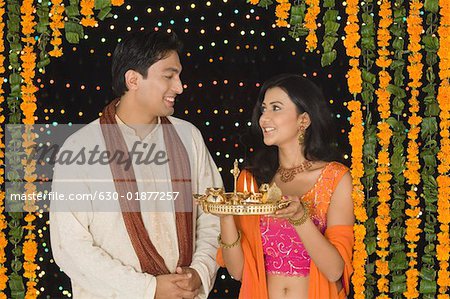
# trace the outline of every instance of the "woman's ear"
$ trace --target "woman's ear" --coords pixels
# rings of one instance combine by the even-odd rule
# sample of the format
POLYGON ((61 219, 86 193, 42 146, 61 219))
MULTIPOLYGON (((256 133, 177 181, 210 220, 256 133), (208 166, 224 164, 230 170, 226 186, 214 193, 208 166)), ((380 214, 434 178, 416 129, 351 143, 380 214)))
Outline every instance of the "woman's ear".
POLYGON ((124 78, 125 76, 125 83, 128 90, 136 90, 138 87, 139 75, 141 75, 137 72, 133 70, 129 70, 125 73, 124 78))
POLYGON ((298 119, 298 123, 299 127, 304 127, 302 128, 306 129, 310 126, 311 122, 311 120, 309 114, 306 112, 299 114, 298 119))

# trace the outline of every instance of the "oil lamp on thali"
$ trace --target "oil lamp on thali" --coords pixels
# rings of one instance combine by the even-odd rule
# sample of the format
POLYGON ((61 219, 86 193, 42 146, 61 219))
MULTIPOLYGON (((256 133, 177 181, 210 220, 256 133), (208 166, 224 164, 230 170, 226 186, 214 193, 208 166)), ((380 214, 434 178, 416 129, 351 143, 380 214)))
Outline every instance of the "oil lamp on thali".
POLYGON ((255 192, 253 175, 250 180, 250 187, 248 187, 246 174, 244 177, 244 183, 242 192, 237 190, 237 180, 240 173, 237 160, 235 160, 232 172, 234 179, 234 192, 227 192, 222 188, 215 188, 211 187, 206 189, 205 194, 193 194, 194 198, 201 207, 205 213, 239 215, 256 215, 273 214, 276 210, 281 209, 289 205, 290 201, 281 201, 282 193, 280 188, 274 183, 271 185, 265 183, 260 186, 259 192, 255 192))

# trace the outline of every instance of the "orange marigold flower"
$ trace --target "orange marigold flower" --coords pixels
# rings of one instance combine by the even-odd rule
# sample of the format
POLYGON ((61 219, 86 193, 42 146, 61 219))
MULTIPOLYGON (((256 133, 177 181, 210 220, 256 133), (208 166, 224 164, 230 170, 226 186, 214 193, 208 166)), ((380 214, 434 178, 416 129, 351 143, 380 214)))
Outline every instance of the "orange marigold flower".
POLYGON ((95 19, 91 18, 83 18, 80 22, 80 24, 86 27, 96 27, 94 26, 98 23, 97 22, 95 19))
POLYGON ((276 22, 276 26, 279 27, 287 27, 288 25, 287 21, 282 19, 277 19, 276 22))
POLYGON ((23 267, 26 272, 33 272, 37 270, 37 264, 36 264, 32 262, 24 262, 23 267))
POLYGON ((33 222, 36 218, 36 216, 32 214, 30 214, 30 213, 26 215, 24 219, 26 222, 33 222))
POLYGON ((28 240, 24 242, 22 252, 23 250, 24 258, 24 259, 29 261, 34 259, 37 253, 37 244, 35 241, 31 240, 28 240))
MULTIPOLYGON (((8 276, 4 274, 6 274, 7 268, 5 267, 0 267, 0 290, 2 290, 6 289, 6 285, 8 280, 8 276)), ((3 297, 6 298, 6 297, 7 296, 3 297)))
MULTIPOLYGON (((114 6, 120 6, 124 4, 124 0, 111 0, 111 4, 114 6)), ((252 1, 253 2, 258 1, 259 4, 259 1, 260 0, 250 0, 253 5, 252 1)))
POLYGON ((49 55, 53 57, 61 57, 63 54, 62 50, 59 48, 55 48, 49 52, 49 55))

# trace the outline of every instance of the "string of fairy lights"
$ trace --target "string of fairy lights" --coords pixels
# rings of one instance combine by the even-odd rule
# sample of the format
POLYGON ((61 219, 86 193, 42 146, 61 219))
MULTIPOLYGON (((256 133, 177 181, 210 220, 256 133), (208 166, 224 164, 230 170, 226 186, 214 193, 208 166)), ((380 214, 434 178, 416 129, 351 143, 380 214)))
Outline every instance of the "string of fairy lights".
MULTIPOLYGON (((345 85, 345 62, 336 62, 333 67, 324 68, 320 67, 320 57, 314 53, 306 53, 304 44, 291 38, 287 30, 275 28, 272 11, 253 7, 241 0, 197 1, 135 1, 112 10, 113 16, 100 23, 94 28, 85 31, 84 39, 77 45, 64 44, 64 55, 46 68, 37 80, 39 105, 35 123, 46 123, 49 127, 61 124, 79 124, 88 123, 98 117, 101 110, 112 98, 110 87, 110 70, 112 53, 115 46, 127 32, 146 29, 175 31, 184 43, 184 51, 181 58, 183 69, 182 76, 184 91, 175 104, 175 116, 188 120, 198 127, 222 175, 227 190, 232 188, 232 178, 229 171, 235 158, 244 164, 255 150, 250 140, 251 113, 260 88, 265 79, 282 72, 294 72, 309 78, 323 88, 339 129, 339 142, 344 147, 343 160, 348 160, 349 148, 347 138, 349 117, 344 99, 348 99, 345 85)), ((38 256, 39 296, 43 298, 71 298, 70 281, 54 262, 51 255, 47 214, 40 213, 41 226, 37 231, 40 242, 38 256)), ((238 283, 233 281, 225 271, 221 270, 210 298, 234 297, 237 293, 238 283)))

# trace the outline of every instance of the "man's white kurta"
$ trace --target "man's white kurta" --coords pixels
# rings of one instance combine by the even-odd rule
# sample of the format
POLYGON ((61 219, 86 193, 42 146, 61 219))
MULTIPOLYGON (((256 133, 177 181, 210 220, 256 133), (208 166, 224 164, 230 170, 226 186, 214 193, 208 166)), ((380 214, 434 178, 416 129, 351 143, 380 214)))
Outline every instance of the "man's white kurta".
MULTIPOLYGON (((103 298, 143 298, 147 299, 154 298, 156 287, 156 278, 141 271, 140 264, 128 235, 117 200, 105 200, 108 192, 116 192, 109 165, 88 165, 86 160, 83 165, 55 165, 52 190, 68 198, 72 194, 96 194, 96 200, 55 201, 51 203, 50 222, 51 247, 55 261, 71 280, 74 299, 103 298)), ((148 200, 140 202, 143 221, 152 242, 171 273, 174 273, 179 256, 173 201, 148 200)), ((217 268, 215 259, 217 246, 216 238, 219 232, 219 221, 217 217, 202 212, 194 203, 194 253, 191 267, 198 271, 202 281, 202 290, 198 298, 206 298, 213 285, 217 268)), ((193 193, 204 193, 207 187, 221 187, 222 182, 216 166, 204 143, 200 132, 190 123, 173 117, 169 117, 187 150, 190 160, 193 193)), ((139 192, 172 192, 168 162, 162 165, 133 165, 139 192)), ((85 156, 98 145, 98 151, 105 152, 105 145, 98 119, 68 138, 59 152, 67 150, 77 153, 84 150, 85 156)), ((141 141, 134 130, 121 123, 120 127, 130 151, 134 144, 139 145, 136 149, 144 152, 149 150, 148 145, 155 144, 154 153, 165 150, 162 127, 160 123, 141 141)))

